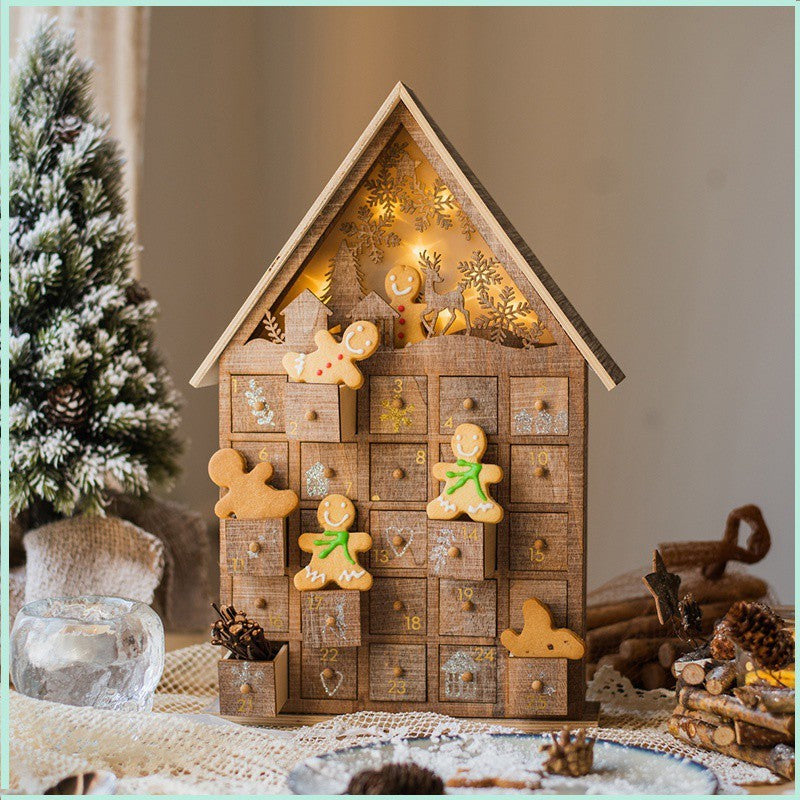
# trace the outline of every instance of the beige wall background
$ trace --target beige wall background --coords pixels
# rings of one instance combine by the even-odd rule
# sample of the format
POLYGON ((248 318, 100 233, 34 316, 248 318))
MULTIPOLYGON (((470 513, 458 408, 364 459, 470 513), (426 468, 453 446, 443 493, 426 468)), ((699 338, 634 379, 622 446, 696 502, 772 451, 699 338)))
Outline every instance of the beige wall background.
POLYGON ((216 447, 216 392, 189 388, 188 379, 398 78, 409 83, 628 375, 611 394, 593 377, 590 391, 588 563, 590 587, 646 561, 658 541, 719 537, 730 509, 750 501, 761 506, 774 537, 773 550, 757 571, 771 579, 784 602, 793 597, 793 371, 793 19, 790 9, 156 9, 152 10, 140 227, 143 277, 162 304, 159 338, 178 383, 185 388, 184 433, 189 443, 176 496, 210 516, 215 493, 205 473, 208 456, 216 447))

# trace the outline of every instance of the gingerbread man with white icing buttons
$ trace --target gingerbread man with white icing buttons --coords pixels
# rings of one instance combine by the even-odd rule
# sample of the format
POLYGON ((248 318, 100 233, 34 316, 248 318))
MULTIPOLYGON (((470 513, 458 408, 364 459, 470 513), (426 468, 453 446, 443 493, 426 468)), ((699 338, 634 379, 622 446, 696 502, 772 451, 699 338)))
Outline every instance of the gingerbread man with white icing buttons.
POLYGON ((317 520, 323 529, 323 533, 302 533, 298 541, 301 550, 312 554, 311 562, 294 575, 294 586, 300 591, 320 589, 333 581, 341 588, 365 591, 372 587, 373 577, 358 561, 358 553, 368 551, 372 545, 372 536, 363 532, 351 532, 347 530, 355 523, 355 508, 351 501, 343 495, 333 494, 324 498, 318 507, 317 520))
POLYGON ((313 339, 318 349, 309 354, 289 352, 283 356, 282 363, 291 380, 297 382, 323 384, 343 384, 352 389, 359 389, 363 384, 365 378, 354 362, 366 359, 373 354, 380 344, 377 327, 370 321, 359 320, 352 323, 344 332, 341 342, 337 341, 328 330, 318 330, 313 339))
POLYGON ((503 519, 503 509, 490 495, 489 485, 499 483, 503 477, 503 469, 497 465, 480 463, 487 446, 486 435, 480 427, 474 424, 465 423, 458 426, 451 439, 451 446, 456 459, 455 463, 439 462, 433 465, 432 472, 434 478, 446 483, 440 495, 427 505, 427 514, 430 519, 453 519, 465 513, 474 521, 495 524, 503 519))
POLYGON ((422 280, 418 270, 411 266, 396 265, 388 273, 385 280, 385 288, 390 304, 401 316, 394 321, 394 346, 399 348, 407 344, 424 340, 426 337, 422 323, 422 315, 427 307, 425 303, 415 302, 421 290, 422 280))

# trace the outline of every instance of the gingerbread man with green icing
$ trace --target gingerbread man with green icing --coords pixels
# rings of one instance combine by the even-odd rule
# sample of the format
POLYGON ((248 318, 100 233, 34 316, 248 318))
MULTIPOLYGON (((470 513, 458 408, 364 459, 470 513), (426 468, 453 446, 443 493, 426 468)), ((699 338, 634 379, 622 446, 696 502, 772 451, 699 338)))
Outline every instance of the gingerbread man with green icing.
POLYGON ((467 514, 473 521, 494 524, 503 519, 503 508, 491 497, 489 485, 502 481, 504 471, 497 465, 480 463, 487 445, 485 432, 477 425, 465 423, 458 426, 451 439, 451 446, 456 459, 455 463, 439 462, 433 465, 432 473, 434 478, 446 483, 440 495, 427 505, 427 514, 430 519, 448 520, 467 514))
POLYGON ((302 533, 298 541, 301 550, 312 554, 310 563, 294 575, 294 586, 300 591, 317 590, 333 582, 341 588, 365 591, 372 587, 373 577, 358 561, 358 553, 368 551, 372 545, 372 538, 368 533, 348 531, 355 520, 355 508, 347 497, 337 494, 326 496, 320 503, 317 513, 318 522, 323 529, 322 533, 302 533))

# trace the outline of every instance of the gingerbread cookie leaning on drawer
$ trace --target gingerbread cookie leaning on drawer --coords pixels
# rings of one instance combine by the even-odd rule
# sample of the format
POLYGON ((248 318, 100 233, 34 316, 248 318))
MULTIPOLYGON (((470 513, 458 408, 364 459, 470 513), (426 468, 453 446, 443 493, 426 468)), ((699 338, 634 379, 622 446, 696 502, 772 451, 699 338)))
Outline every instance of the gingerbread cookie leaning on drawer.
POLYGON ((332 582, 342 588, 363 591, 370 589, 373 581, 371 574, 358 562, 358 553, 368 551, 372 545, 372 537, 364 532, 352 532, 348 530, 355 520, 355 509, 351 501, 343 495, 333 494, 324 498, 318 507, 317 519, 323 529, 322 533, 302 533, 298 541, 301 550, 312 554, 310 563, 294 575, 294 585, 300 591, 306 591, 320 589, 332 582))
POLYGON ((439 462, 433 465, 432 473, 434 478, 446 483, 440 495, 427 505, 427 514, 430 519, 448 520, 466 514, 475 522, 495 524, 503 519, 503 509, 490 495, 489 485, 500 482, 503 477, 503 469, 497 465, 480 463, 487 446, 486 434, 479 426, 465 422, 457 427, 451 439, 451 446, 456 459, 455 463, 439 462))
POLYGON ((282 359, 283 366, 292 381, 303 383, 332 384, 343 384, 352 389, 361 388, 365 378, 354 362, 366 359, 373 354, 380 344, 379 334, 376 326, 370 321, 359 320, 352 323, 344 332, 341 342, 337 342, 333 335, 327 330, 318 330, 313 339, 318 349, 310 353, 302 353, 288 352, 282 359))

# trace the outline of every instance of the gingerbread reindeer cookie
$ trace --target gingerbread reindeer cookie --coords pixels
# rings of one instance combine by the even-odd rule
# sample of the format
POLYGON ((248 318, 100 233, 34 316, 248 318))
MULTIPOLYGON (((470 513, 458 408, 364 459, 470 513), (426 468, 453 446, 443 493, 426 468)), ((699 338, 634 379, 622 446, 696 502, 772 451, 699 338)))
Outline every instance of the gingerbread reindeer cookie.
POLYGON ((294 586, 300 591, 320 589, 332 582, 344 589, 367 591, 372 585, 373 580, 370 573, 358 563, 358 553, 368 551, 372 545, 372 536, 363 532, 348 532, 355 519, 355 509, 351 501, 343 495, 333 494, 324 498, 318 507, 317 518, 323 533, 302 533, 298 541, 301 550, 312 554, 310 563, 294 575, 294 586))
POLYGON ((309 354, 289 352, 282 359, 283 367, 294 382, 325 384, 343 384, 352 389, 361 388, 365 378, 354 362, 364 360, 373 354, 380 344, 377 327, 370 321, 358 320, 347 327, 339 343, 328 330, 318 330, 313 339, 318 349, 309 354))
POLYGON ((407 344, 424 340, 426 335, 422 322, 422 315, 427 307, 425 303, 416 302, 422 287, 422 278, 415 267, 403 265, 396 265, 388 273, 385 280, 385 288, 390 304, 400 315, 394 322, 394 347, 399 348, 407 344))
POLYGON ((489 486, 502 480, 503 472, 499 466, 491 464, 482 464, 481 460, 487 445, 485 432, 477 425, 466 423, 458 426, 451 439, 451 446, 456 459, 455 463, 439 462, 433 465, 432 473, 434 478, 446 483, 440 495, 427 505, 427 514, 430 519, 453 519, 466 513, 473 521, 485 523, 499 523, 503 517, 503 508, 491 498, 489 486))
POLYGON ((235 449, 226 448, 215 451, 208 464, 208 472, 212 481, 219 486, 228 490, 215 505, 215 514, 220 518, 227 518, 233 516, 239 519, 283 518, 289 515, 298 505, 298 497, 293 490, 278 490, 268 485, 273 473, 273 466, 267 461, 261 461, 248 473, 243 455, 235 449))

